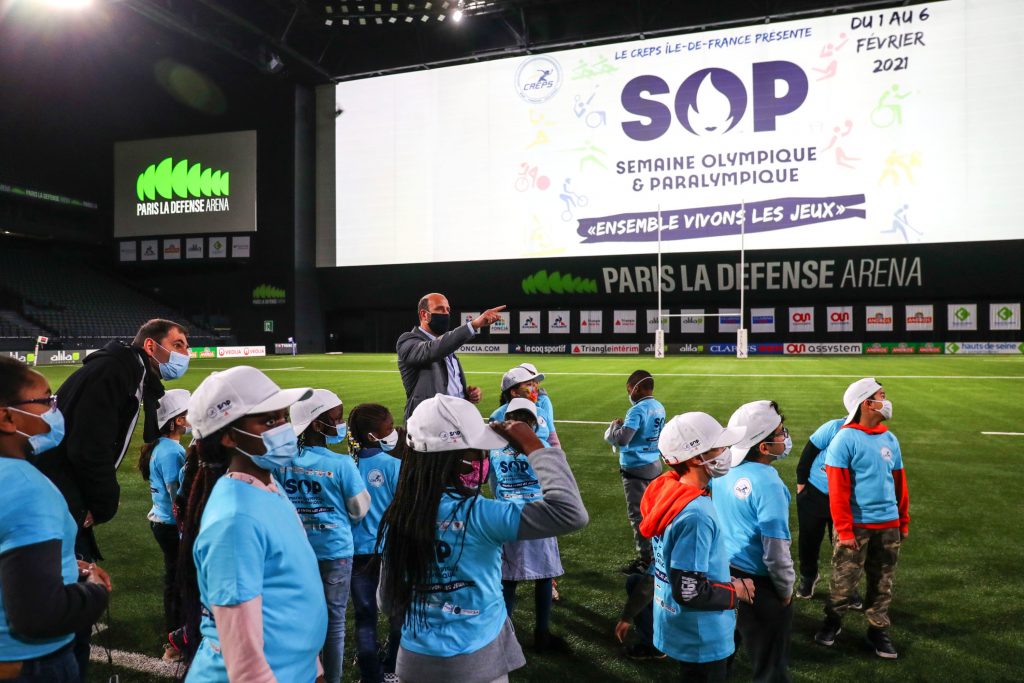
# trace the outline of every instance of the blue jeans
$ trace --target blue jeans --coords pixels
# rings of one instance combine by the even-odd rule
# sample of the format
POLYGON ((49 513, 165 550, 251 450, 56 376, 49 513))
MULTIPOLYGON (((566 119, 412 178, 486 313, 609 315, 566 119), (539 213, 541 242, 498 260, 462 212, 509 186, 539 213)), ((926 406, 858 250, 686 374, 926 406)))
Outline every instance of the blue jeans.
POLYGON ((72 644, 68 644, 54 653, 37 659, 26 661, 19 676, 11 681, 13 683, 81 683, 79 669, 72 644))
POLYGON ((355 613, 356 643, 361 679, 365 683, 381 683, 384 673, 394 673, 401 634, 402 622, 400 618, 391 620, 390 625, 387 651, 382 662, 378 653, 379 649, 377 634, 378 612, 376 593, 379 580, 379 563, 371 562, 378 557, 371 554, 357 555, 353 558, 352 593, 352 600, 355 613))
POLYGON ((323 584, 328 613, 328 623, 326 640, 323 647, 322 658, 325 680, 329 683, 340 683, 343 668, 346 612, 352 574, 352 558, 341 558, 332 560, 320 560, 318 564, 323 584))

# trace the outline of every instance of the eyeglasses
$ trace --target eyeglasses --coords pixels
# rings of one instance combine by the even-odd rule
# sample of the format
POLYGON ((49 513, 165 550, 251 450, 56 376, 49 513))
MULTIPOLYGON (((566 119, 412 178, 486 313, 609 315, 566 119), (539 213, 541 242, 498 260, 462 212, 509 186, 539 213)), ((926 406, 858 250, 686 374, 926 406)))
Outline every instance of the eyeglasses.
POLYGON ((47 406, 51 411, 57 407, 58 399, 57 395, 51 395, 51 396, 20 401, 18 401, 8 404, 8 407, 30 404, 37 404, 47 406))
POLYGON ((783 427, 781 433, 777 434, 773 434, 770 438, 773 440, 781 437, 784 439, 790 436, 789 428, 783 427))

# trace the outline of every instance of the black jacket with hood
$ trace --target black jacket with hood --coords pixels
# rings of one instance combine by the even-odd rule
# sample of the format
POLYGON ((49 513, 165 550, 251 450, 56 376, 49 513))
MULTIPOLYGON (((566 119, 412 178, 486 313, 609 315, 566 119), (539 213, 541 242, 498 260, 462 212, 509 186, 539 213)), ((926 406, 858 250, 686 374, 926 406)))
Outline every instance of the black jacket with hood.
POLYGON ((107 522, 117 513, 120 489, 116 475, 137 418, 144 420, 144 438, 147 442, 157 438, 156 407, 165 389, 150 365, 150 358, 144 351, 115 340, 86 357, 83 366, 70 375, 57 391, 58 405, 65 418, 65 436, 60 445, 39 455, 34 463, 59 489, 67 501, 69 509, 79 527, 78 552, 88 557, 100 558, 91 529, 81 528, 88 511, 96 524, 107 522), (141 381, 143 385, 143 417, 139 413, 138 391, 141 381))

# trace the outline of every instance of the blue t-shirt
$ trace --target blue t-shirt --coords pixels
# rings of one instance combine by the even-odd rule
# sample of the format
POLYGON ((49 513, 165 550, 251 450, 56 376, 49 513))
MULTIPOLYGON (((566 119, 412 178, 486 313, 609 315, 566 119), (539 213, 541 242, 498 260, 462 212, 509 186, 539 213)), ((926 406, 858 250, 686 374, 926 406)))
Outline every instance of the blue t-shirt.
POLYGON ((731 609, 710 611, 690 609, 677 603, 672 595, 669 579, 671 569, 704 573, 709 581, 726 584, 731 583, 728 559, 713 504, 707 496, 701 496, 688 504, 661 535, 652 539, 655 561, 654 646, 676 660, 697 663, 716 661, 730 656, 734 651, 735 611, 731 609))
POLYGON ((658 440, 665 421, 666 414, 663 405, 653 397, 643 397, 630 408, 624 419, 623 428, 633 429, 635 433, 628 444, 619 448, 620 468, 635 468, 650 464, 659 460, 658 440))
POLYGON ((521 506, 527 503, 542 500, 543 496, 539 481, 526 456, 518 452, 511 445, 501 449, 490 450, 489 480, 496 499, 507 501, 521 506))
POLYGON ((326 448, 306 446, 302 448, 290 466, 275 470, 274 474, 288 498, 297 510, 318 560, 330 560, 353 556, 353 537, 350 519, 346 503, 351 498, 360 494, 366 488, 355 464, 350 456, 335 453, 326 448))
MULTIPOLYGON (((543 411, 538 407, 537 416, 538 426, 536 433, 544 447, 550 447, 548 440, 553 422, 549 423, 548 419, 543 411)), ((504 404, 494 411, 490 417, 490 421, 495 421, 499 422, 503 421, 507 410, 508 404, 504 404)))
POLYGON ((808 479, 808 482, 820 491, 826 494, 828 493, 828 485, 825 460, 827 449, 832 440, 842 427, 846 418, 838 418, 824 423, 809 437, 810 442, 820 451, 813 461, 808 479))
POLYGON ((842 428, 829 445, 826 457, 826 466, 848 468, 851 480, 851 495, 850 506, 855 524, 871 524, 887 522, 899 519, 898 503, 896 498, 893 471, 903 469, 902 457, 898 440, 889 430, 877 435, 867 434, 857 428, 842 428))
POLYGON ((362 448, 358 454, 358 471, 370 496, 370 507, 365 517, 357 524, 352 526, 354 555, 374 554, 379 526, 384 513, 391 504, 397 485, 401 461, 377 448, 362 448))
MULTIPOLYGON (((78 579, 78 569, 74 550, 77 528, 62 495, 49 479, 27 461, 0 456, 0 480, 3 484, 3 493, 0 497, 0 554, 22 547, 55 540, 61 540, 61 566, 64 585, 75 584, 78 579)), ((74 634, 70 633, 48 638, 28 639, 12 633, 3 602, 2 585, 0 585, 0 661, 17 661, 41 657, 53 653, 73 640, 74 634)))
POLYGON ((775 468, 770 465, 746 460, 722 477, 711 480, 712 499, 719 521, 726 550, 731 565, 751 574, 768 577, 769 573, 763 559, 764 551, 762 537, 790 540, 789 519, 790 494, 775 468))
POLYGON ((507 616, 501 588, 501 568, 502 544, 517 540, 521 511, 518 505, 478 496, 467 498, 447 493, 442 496, 438 510, 436 539, 438 563, 432 573, 426 610, 426 624, 413 625, 414 616, 406 618, 401 637, 402 647, 415 653, 438 657, 448 657, 475 652, 492 642, 500 633, 507 616))
POLYGON ((245 482, 223 476, 216 483, 205 508, 193 551, 202 606, 201 634, 203 638, 186 680, 190 683, 224 682, 228 680, 211 606, 236 606, 262 595, 264 654, 278 682, 313 683, 317 673, 316 658, 326 638, 327 610, 317 561, 293 507, 282 494, 267 491, 245 482))
POLYGON ((150 489, 153 504, 148 516, 150 520, 166 524, 175 524, 172 507, 172 499, 177 493, 180 487, 186 452, 179 442, 165 437, 160 437, 151 454, 150 465, 150 489))
POLYGON ((550 432, 555 432, 556 430, 553 409, 553 405, 549 396, 545 393, 540 393, 536 405, 539 414, 543 414, 550 432))

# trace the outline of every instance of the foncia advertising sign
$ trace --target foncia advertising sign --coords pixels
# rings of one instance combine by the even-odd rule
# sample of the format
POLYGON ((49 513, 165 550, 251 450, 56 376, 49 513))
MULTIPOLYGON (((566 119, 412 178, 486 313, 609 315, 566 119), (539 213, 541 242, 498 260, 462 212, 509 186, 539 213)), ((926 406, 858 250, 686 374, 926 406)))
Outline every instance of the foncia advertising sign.
POLYGON ((244 131, 231 133, 117 143, 115 147, 115 236, 139 236, 254 231, 256 227, 256 131, 244 131))

